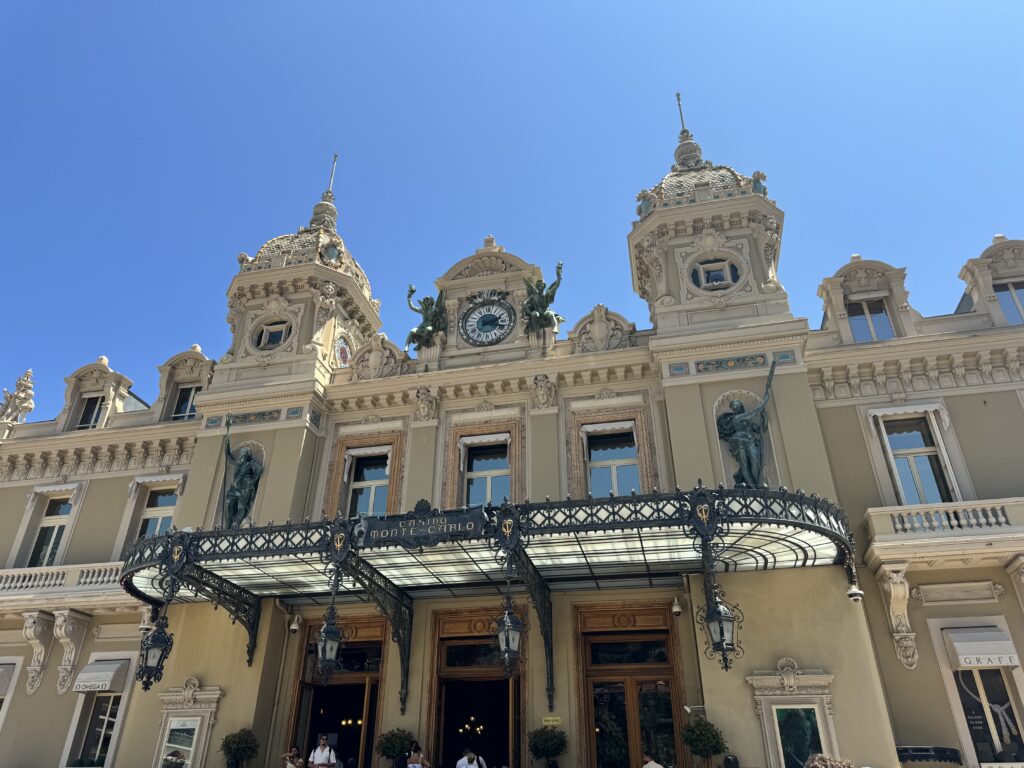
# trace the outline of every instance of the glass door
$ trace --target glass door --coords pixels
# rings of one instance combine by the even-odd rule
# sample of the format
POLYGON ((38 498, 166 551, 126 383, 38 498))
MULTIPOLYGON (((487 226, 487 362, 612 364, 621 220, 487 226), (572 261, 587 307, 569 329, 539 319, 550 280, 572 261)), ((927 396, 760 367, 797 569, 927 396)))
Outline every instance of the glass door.
POLYGON ((680 704, 674 696, 674 681, 667 634, 656 635, 592 636, 585 639, 588 680, 588 707, 593 735, 590 762, 598 768, 627 768, 643 763, 642 756, 645 751, 667 768, 680 766, 681 747, 678 734, 682 722, 677 709, 680 704))

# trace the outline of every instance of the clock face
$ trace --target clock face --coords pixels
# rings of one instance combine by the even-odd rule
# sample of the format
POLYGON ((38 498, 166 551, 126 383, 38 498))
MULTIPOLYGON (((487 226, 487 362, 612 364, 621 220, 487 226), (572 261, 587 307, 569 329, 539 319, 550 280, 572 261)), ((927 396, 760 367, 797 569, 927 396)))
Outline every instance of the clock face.
POLYGON ((463 314, 460 321, 460 330, 464 339, 471 344, 478 346, 488 346, 499 343, 510 335, 515 325, 515 311, 512 306, 503 301, 495 300, 488 300, 470 306, 463 314))

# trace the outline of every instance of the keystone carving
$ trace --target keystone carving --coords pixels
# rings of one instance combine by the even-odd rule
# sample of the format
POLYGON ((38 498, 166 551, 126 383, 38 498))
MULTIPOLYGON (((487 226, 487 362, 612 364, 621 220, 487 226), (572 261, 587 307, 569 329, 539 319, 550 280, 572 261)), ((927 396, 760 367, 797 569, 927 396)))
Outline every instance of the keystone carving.
POLYGON ((53 628, 53 636, 59 640, 64 649, 61 663, 58 668, 58 694, 63 695, 70 689, 80 650, 91 618, 90 616, 71 609, 54 611, 55 622, 53 628))
POLYGON ((28 673, 26 683, 26 693, 31 696, 39 689, 48 654, 53 638, 54 618, 52 614, 41 611, 23 612, 23 636, 32 649, 32 657, 28 666, 28 673))
POLYGON ((908 612, 908 603, 911 591, 906 578, 906 563, 883 565, 877 574, 885 602, 896 655, 906 669, 915 669, 919 659, 916 643, 916 635, 911 628, 908 612))
POLYGON ((539 374, 534 376, 531 391, 534 406, 539 409, 550 408, 556 405, 557 394, 555 385, 546 374, 539 374))

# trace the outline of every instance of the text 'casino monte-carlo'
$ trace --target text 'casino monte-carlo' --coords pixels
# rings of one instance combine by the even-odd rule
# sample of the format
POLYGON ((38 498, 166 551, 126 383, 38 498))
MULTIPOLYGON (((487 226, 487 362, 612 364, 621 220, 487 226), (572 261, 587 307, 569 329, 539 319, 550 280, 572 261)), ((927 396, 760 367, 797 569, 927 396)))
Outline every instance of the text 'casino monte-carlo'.
POLYGON ((1024 764, 1024 497, 1024 382, 1024 242, 998 235, 962 268, 963 300, 948 314, 925 318, 913 308, 901 267, 858 255, 820 284, 825 319, 816 331, 790 311, 781 259, 784 216, 761 174, 710 162, 684 123, 668 174, 640 195, 624 258, 650 317, 626 319, 609 295, 579 319, 557 313, 585 262, 571 253, 543 270, 488 236, 474 253, 439 264, 434 287, 381 301, 340 235, 331 188, 315 204, 309 224, 241 257, 226 296, 232 344, 211 360, 196 345, 159 365, 159 396, 150 406, 132 393, 132 381, 102 357, 68 374, 63 409, 52 420, 30 422, 34 384, 29 370, 0 403, 0 679, 0 754, 5 765, 191 768, 223 765, 223 737, 250 728, 259 743, 244 765, 276 768, 293 744, 304 759, 323 741, 340 768, 402 765, 414 739, 433 767, 450 768, 470 749, 493 768, 529 766, 550 755, 559 765, 634 768, 650 757, 667 768, 705 765, 683 736, 714 725, 725 739, 714 765, 794 768, 816 753, 878 768, 916 763, 973 766, 1024 764), (380 333, 385 304, 410 306, 421 318, 405 340, 380 333))

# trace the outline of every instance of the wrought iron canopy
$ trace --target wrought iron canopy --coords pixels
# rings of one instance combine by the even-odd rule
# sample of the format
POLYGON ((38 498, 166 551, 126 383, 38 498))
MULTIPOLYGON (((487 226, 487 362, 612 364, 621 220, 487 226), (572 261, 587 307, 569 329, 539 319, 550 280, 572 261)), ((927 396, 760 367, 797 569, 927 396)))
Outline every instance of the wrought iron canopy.
POLYGON ((329 604, 329 563, 338 562, 344 575, 338 589, 338 598, 374 602, 391 621, 393 637, 407 658, 414 596, 502 593, 509 565, 536 608, 548 658, 549 698, 553 695, 550 589, 672 584, 685 572, 764 570, 832 564, 844 566, 850 584, 856 584, 853 538, 843 511, 834 502, 798 491, 698 486, 692 490, 622 497, 573 499, 438 511, 422 500, 411 513, 387 518, 338 519, 224 530, 180 531, 136 542, 128 552, 120 581, 124 590, 153 606, 173 601, 209 600, 224 607, 248 630, 251 663, 261 598, 277 597, 329 604))

